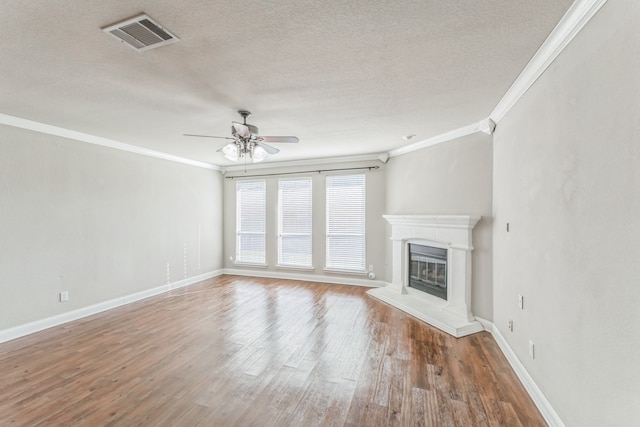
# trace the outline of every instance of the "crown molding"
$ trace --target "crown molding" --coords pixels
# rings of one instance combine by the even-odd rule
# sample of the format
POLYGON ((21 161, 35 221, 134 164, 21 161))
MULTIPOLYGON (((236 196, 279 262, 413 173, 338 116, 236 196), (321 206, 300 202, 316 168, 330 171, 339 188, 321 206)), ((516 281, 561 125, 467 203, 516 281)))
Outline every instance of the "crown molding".
POLYGON ((174 155, 120 142, 113 140, 92 135, 42 123, 5 114, 0 113, 0 124, 11 126, 46 134, 102 146, 133 153, 184 164, 217 171, 222 170, 219 166, 174 155))
POLYGON ((288 161, 256 163, 244 165, 245 164, 236 164, 228 166, 223 166, 223 172, 227 172, 245 171, 253 170, 303 166, 309 166, 329 164, 347 163, 369 161, 382 161, 378 158, 385 153, 373 153, 371 154, 327 158, 309 159, 288 161))
POLYGON ((490 118, 496 122, 499 122, 546 70, 557 57, 606 2, 608 0, 576 0, 550 34, 490 114, 490 118))
POLYGON ((424 148, 470 135, 478 132, 491 133, 487 131, 488 118, 481 121, 465 126, 439 135, 401 147, 389 151, 389 156, 394 157, 424 148))

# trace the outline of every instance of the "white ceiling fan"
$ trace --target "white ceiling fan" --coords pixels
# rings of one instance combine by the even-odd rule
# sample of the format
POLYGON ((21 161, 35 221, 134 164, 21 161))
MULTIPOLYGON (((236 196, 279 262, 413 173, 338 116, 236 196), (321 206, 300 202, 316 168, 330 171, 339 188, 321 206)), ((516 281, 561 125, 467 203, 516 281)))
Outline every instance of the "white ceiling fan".
POLYGON ((247 118, 251 113, 246 110, 239 110, 238 112, 243 119, 243 123, 233 122, 231 129, 233 137, 228 137, 192 134, 183 134, 184 136, 223 139, 233 140, 221 148, 216 151, 223 153, 227 159, 234 161, 250 158, 255 163, 262 161, 270 154, 277 154, 280 150, 267 144, 267 143, 298 143, 299 139, 294 136, 260 136, 259 131, 257 127, 246 122, 247 118))

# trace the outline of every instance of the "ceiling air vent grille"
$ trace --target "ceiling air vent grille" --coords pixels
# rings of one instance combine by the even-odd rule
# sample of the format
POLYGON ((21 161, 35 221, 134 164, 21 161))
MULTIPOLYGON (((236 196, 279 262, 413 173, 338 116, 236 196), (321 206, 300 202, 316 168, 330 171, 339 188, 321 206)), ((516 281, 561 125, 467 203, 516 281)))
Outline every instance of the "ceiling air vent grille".
POLYGON ((137 51, 143 51, 179 41, 178 38, 149 17, 148 15, 142 14, 130 19, 102 28, 103 31, 126 43, 137 51))

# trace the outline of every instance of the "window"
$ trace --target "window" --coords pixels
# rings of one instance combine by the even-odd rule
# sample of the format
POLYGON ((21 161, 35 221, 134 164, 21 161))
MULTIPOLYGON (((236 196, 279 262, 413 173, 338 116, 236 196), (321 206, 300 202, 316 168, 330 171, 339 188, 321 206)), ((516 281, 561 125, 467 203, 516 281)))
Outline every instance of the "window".
POLYGON ((252 182, 236 182, 236 262, 240 263, 259 264, 265 264, 265 212, 266 186, 265 181, 256 181, 252 182))
POLYGON ((278 265, 297 267, 312 267, 312 181, 310 177, 301 179, 295 179, 279 180, 278 195, 278 265))
POLYGON ((327 176, 326 181, 326 269, 331 270, 365 272, 365 174, 356 174, 355 175, 327 176))

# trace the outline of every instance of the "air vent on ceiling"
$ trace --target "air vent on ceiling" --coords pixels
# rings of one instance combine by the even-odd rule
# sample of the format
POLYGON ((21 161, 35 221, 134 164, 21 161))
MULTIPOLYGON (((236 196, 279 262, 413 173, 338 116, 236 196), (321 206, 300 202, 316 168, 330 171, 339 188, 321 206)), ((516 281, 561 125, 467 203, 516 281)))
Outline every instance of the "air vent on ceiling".
POLYGON ((137 51, 143 51, 179 41, 178 38, 152 19, 147 14, 142 14, 133 18, 102 28, 102 30, 109 34, 126 43, 137 51))

